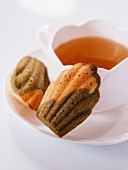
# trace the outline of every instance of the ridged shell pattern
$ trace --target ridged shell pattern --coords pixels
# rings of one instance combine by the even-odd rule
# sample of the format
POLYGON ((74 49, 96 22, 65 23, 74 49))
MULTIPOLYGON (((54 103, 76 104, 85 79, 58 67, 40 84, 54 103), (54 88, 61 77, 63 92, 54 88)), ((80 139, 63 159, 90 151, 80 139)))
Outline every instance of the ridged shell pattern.
POLYGON ((11 78, 11 83, 13 91, 20 96, 21 96, 24 101, 28 103, 28 104, 32 109, 37 110, 37 109, 44 94, 49 84, 49 82, 46 68, 44 64, 35 58, 28 56, 26 56, 19 62, 11 78))
POLYGON ((100 79, 99 75, 98 75, 96 66, 92 64, 87 64, 79 63, 74 65, 71 69, 63 71, 57 79, 57 80, 51 83, 46 91, 46 92, 42 100, 37 112, 37 117, 45 124, 55 133, 60 137, 64 136, 66 134, 84 121, 90 114, 96 103, 98 102, 100 95, 99 96, 100 79))

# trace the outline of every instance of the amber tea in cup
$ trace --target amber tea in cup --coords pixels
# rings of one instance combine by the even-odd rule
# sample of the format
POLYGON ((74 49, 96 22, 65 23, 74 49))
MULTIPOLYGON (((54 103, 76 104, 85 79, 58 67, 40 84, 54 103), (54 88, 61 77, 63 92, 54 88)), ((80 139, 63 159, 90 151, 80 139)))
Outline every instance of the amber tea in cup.
POLYGON ((126 47, 118 43, 108 39, 99 37, 83 37, 81 38, 73 39, 64 43, 60 45, 56 48, 54 50, 56 54, 64 66, 65 65, 71 65, 75 64, 79 62, 88 63, 92 63, 101 68, 110 69, 112 68, 123 60, 128 56, 128 51, 126 47))

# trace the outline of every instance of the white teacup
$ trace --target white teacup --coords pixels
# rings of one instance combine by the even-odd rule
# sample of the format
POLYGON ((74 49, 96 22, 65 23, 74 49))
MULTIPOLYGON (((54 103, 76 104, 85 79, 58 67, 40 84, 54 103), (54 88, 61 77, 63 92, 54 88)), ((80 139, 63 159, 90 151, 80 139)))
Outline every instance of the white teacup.
MULTIPOLYGON (((70 40, 81 37, 100 37, 109 39, 123 45, 127 48, 128 48, 128 30, 124 28, 120 28, 118 27, 114 24, 108 21, 100 20, 92 20, 90 21, 85 23, 79 26, 75 25, 68 25, 60 28, 56 31, 55 32, 51 32, 47 26, 44 27, 44 26, 39 29, 38 36, 41 47, 46 53, 48 58, 48 70, 49 76, 51 81, 54 81, 61 71, 71 67, 71 65, 64 66, 56 55, 54 51, 54 49, 60 45, 61 44, 70 40)), ((99 112, 106 111, 118 107, 124 103, 128 101, 128 57, 111 69, 109 70, 102 68, 98 68, 98 73, 100 74, 101 80, 100 95, 100 99, 98 103, 94 109, 94 111, 99 112)))

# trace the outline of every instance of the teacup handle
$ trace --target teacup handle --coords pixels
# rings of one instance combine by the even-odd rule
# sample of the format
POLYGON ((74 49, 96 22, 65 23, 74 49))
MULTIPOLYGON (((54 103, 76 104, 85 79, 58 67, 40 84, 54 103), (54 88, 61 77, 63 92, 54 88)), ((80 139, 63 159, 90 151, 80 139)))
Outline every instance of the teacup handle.
POLYGON ((37 38, 41 48, 42 48, 45 53, 49 52, 48 51, 48 47, 52 37, 52 30, 49 25, 44 25, 40 27, 37 32, 37 38))

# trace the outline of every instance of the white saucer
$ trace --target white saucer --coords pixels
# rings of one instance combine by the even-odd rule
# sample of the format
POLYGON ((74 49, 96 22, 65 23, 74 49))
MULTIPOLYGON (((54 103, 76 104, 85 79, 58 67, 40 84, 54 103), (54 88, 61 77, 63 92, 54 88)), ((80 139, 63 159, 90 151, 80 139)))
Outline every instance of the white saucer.
MULTIPOLYGON (((64 140, 85 144, 102 145, 106 145, 120 143, 124 141, 128 140, 128 103, 126 103, 119 108, 112 110, 108 112, 94 113, 92 113, 90 117, 80 125, 65 136, 60 140, 64 140)), ((39 131, 43 134, 53 137, 59 140, 61 138, 58 137, 47 127, 39 120, 38 120, 36 116, 36 112, 33 111, 28 108, 19 102, 14 98, 11 95, 8 86, 9 82, 9 78, 11 73, 10 71, 5 82, 5 97, 11 109, 15 115, 27 125, 35 130, 39 131)), ((30 54, 33 56, 41 60, 45 63, 46 67, 48 64, 46 53, 45 55, 42 50, 38 50, 30 54)))

